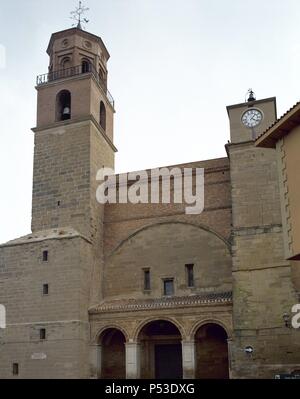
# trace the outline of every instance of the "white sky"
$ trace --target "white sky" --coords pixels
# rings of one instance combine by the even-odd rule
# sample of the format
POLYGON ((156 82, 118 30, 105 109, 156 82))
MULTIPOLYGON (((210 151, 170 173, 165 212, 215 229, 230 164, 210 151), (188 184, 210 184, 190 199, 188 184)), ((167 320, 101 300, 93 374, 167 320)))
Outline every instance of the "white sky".
MULTIPOLYGON (((115 117, 115 143, 119 151, 116 158, 116 171, 121 172, 225 156, 224 145, 230 137, 226 106, 244 101, 246 92, 251 86, 259 99, 276 95, 279 116, 299 100, 300 86, 300 0, 119 0, 85 0, 85 5, 90 7, 88 31, 102 37, 111 55, 109 66, 109 88, 115 98, 117 113, 115 117)), ((33 134, 30 129, 35 126, 36 108, 36 93, 34 88, 36 75, 47 72, 48 58, 45 52, 51 33, 71 27, 72 23, 68 16, 78 2, 74 0, 0 0, 0 164, 1 193, 0 200, 0 243, 30 233, 33 150, 33 134), (2 59, 5 48, 6 60, 2 59)))

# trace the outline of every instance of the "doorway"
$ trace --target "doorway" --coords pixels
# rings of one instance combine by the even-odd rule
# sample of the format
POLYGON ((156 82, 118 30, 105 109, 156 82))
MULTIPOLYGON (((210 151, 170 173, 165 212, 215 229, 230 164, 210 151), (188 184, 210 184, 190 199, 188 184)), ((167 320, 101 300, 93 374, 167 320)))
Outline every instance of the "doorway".
POLYGON ((182 367, 182 348, 181 344, 171 344, 167 345, 155 345, 155 379, 182 379, 183 372, 182 367))

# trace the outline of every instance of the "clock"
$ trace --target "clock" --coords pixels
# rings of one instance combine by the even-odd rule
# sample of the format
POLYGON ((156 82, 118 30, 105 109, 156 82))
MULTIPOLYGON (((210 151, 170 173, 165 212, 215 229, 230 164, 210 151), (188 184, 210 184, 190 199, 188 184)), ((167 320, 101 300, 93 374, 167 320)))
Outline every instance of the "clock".
POLYGON ((263 119, 263 115, 261 111, 258 109, 252 108, 244 112, 241 119, 243 124, 248 128, 253 128, 257 126, 261 123, 263 119))

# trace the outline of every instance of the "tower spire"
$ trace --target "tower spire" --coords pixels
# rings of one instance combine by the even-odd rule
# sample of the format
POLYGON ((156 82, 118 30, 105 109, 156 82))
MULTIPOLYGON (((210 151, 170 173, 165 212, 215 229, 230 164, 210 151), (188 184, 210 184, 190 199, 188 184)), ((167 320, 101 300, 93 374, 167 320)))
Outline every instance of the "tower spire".
POLYGON ((76 21, 76 23, 71 26, 76 26, 77 28, 82 30, 84 29, 84 25, 82 24, 86 24, 90 21, 86 18, 84 18, 82 17, 85 12, 89 11, 89 8, 85 7, 82 3, 82 1, 79 1, 79 3, 78 7, 76 7, 75 11, 72 11, 71 14, 71 19, 76 21))

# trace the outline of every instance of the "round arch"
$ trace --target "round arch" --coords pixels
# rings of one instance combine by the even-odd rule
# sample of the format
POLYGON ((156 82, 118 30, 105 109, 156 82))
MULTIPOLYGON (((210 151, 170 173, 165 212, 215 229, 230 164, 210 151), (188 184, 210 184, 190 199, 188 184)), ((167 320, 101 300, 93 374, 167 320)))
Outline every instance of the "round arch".
POLYGON ((139 345, 140 355, 140 374, 142 379, 183 379, 183 364, 182 341, 184 332, 182 326, 177 321, 172 318, 166 317, 152 317, 141 323, 135 333, 137 334, 136 339, 139 345))
POLYGON ((126 352, 125 348, 126 342, 126 338, 124 334, 120 329, 115 327, 111 328, 106 327, 102 331, 98 337, 98 341, 100 344, 98 347, 98 353, 101 353, 100 360, 100 375, 102 379, 126 379, 126 352))
POLYGON ((71 58, 68 56, 64 57, 63 57, 60 63, 61 68, 63 69, 67 69, 71 67, 71 58))
POLYGON ((226 379, 230 378, 230 366, 229 357, 228 340, 229 336, 226 328, 221 321, 207 320, 199 323, 195 327, 193 336, 195 344, 195 350, 196 366, 195 371, 196 379, 226 379))
POLYGON ((200 328, 208 324, 214 324, 219 326, 223 328, 227 335, 228 339, 231 339, 232 337, 232 331, 224 322, 214 318, 209 318, 211 319, 206 319, 196 322, 192 328, 191 329, 189 335, 193 341, 194 337, 195 339, 195 335, 199 329, 200 328))
POLYGON ((83 73, 91 72, 92 66, 91 66, 92 64, 90 60, 86 58, 82 58, 81 62, 82 72, 83 73))
POLYGON ((56 96, 56 121, 63 121, 71 119, 72 111, 72 95, 70 91, 65 89, 60 91, 59 91, 56 96))
POLYGON ((107 259, 108 259, 114 255, 114 253, 118 251, 124 244, 137 235, 142 232, 158 226, 172 224, 174 224, 192 226, 201 230, 211 233, 217 237, 219 239, 224 242, 224 243, 228 249, 228 250, 231 255, 231 246, 230 242, 221 235, 209 227, 205 225, 201 224, 190 223, 179 221, 174 221, 170 220, 170 221, 151 224, 142 227, 142 228, 138 229, 131 234, 119 243, 111 252, 107 257, 107 259))
POLYGON ((162 316, 162 317, 157 316, 155 317, 148 318, 139 324, 134 331, 133 335, 133 339, 136 343, 140 334, 144 327, 151 323, 159 321, 166 321, 172 323, 179 331, 181 335, 182 340, 184 340, 186 336, 186 335, 185 331, 183 327, 176 319, 169 317, 162 316))
POLYGON ((101 337, 105 334, 105 332, 111 329, 117 330, 121 332, 124 335, 126 343, 127 342, 129 342, 129 336, 127 332, 123 327, 116 324, 111 324, 103 327, 99 330, 98 330, 96 334, 92 340, 92 344, 100 344, 101 337))

